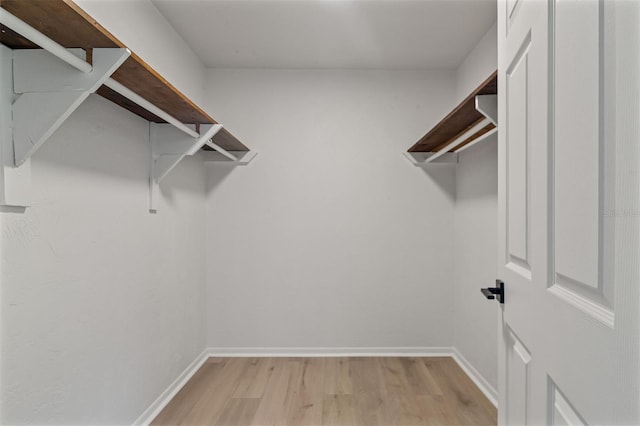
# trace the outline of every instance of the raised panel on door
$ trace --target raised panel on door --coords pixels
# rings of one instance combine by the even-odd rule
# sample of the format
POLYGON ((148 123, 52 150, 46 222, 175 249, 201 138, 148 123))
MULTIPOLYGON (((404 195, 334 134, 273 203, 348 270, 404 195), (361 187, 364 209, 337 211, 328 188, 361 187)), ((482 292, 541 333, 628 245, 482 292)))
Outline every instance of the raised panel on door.
POLYGON ((530 45, 530 35, 526 36, 506 72, 506 83, 507 115, 505 130, 507 135, 506 154, 507 159, 506 176, 506 252, 507 258, 505 260, 507 267, 528 280, 531 279, 530 252, 530 208, 529 195, 530 191, 529 160, 529 64, 528 54, 530 45))
POLYGON ((582 418, 569 401, 560 390, 552 379, 548 377, 548 390, 549 398, 547 418, 548 418, 548 424, 553 426, 557 425, 562 426, 579 426, 586 425, 582 418))
POLYGON ((609 136, 609 125, 605 113, 605 61, 604 2, 596 0, 556 0, 551 2, 550 36, 552 41, 551 60, 551 88, 550 92, 552 173, 553 181, 551 198, 553 226, 550 251, 553 255, 550 283, 552 292, 584 312, 609 325, 613 326, 613 281, 608 279, 611 233, 611 227, 606 220, 609 189, 612 180, 607 178, 608 169, 607 162, 611 153, 606 146, 606 140, 609 136))
POLYGON ((507 409, 506 416, 507 424, 512 425, 527 425, 527 416, 529 396, 529 365, 532 359, 530 353, 522 341, 520 341, 514 331, 508 328, 506 331, 506 383, 507 409))
POLYGON ((515 16, 515 12, 519 4, 520 0, 507 0, 506 3, 507 12, 506 15, 509 22, 508 23, 509 25, 515 16))

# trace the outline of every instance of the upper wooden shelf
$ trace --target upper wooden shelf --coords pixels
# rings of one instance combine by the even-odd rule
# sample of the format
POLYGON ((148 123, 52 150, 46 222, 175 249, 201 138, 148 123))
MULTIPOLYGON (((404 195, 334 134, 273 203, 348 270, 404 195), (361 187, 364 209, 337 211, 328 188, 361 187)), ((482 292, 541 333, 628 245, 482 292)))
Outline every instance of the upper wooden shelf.
MULTIPOLYGON (((66 48, 83 48, 90 58, 93 48, 127 48, 124 44, 116 38, 71 0, 0 0, 0 6, 66 48)), ((123 65, 110 77, 185 124, 218 124, 215 120, 178 90, 133 52, 123 65)), ((107 87, 103 85, 96 93, 151 122, 163 123, 163 120, 107 87)), ((0 24, 0 43, 12 49, 38 48, 36 44, 0 24)), ((214 139, 215 144, 228 151, 248 151, 249 149, 224 128, 214 139)))
MULTIPOLYGON (((440 151, 481 122, 486 117, 475 109, 475 97, 478 95, 491 95, 497 94, 497 70, 464 100, 450 113, 445 117, 421 139, 408 150, 408 152, 436 152, 440 151)), ((450 148, 449 152, 453 152, 472 142, 496 127, 494 124, 490 123, 477 132, 462 141, 454 147, 450 148)))

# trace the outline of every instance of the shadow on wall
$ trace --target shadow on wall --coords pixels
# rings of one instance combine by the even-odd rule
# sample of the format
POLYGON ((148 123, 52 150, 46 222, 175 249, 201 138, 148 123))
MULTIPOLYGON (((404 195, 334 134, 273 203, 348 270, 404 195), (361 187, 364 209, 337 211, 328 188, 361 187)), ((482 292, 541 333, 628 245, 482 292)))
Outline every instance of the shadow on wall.
POLYGON ((458 180, 461 174, 465 177, 457 183, 457 199, 470 201, 474 200, 489 199, 497 199, 498 177, 498 169, 497 134, 487 139, 460 153, 458 168, 458 180))
POLYGON ((452 200, 465 199, 472 199, 495 198, 497 191, 497 136, 492 136, 486 140, 471 147, 459 154, 459 160, 457 165, 441 163, 430 164, 419 169, 426 175, 452 200), (454 183, 454 187, 449 187, 448 172, 451 168, 455 169, 456 181, 461 173, 471 176, 484 177, 481 179, 475 179, 463 186, 454 183), (489 173, 491 178, 485 177, 489 173))
POLYGON ((87 173, 112 177, 122 180, 147 180, 150 166, 149 147, 149 123, 125 110, 115 107, 109 101, 92 94, 53 134, 33 157, 34 162, 48 167, 80 173, 87 173))
POLYGON ((217 187, 221 185, 227 178, 238 166, 233 165, 229 164, 219 163, 205 163, 205 171, 206 187, 205 192, 207 196, 208 196, 215 191, 217 187))
POLYGON ((423 173, 443 191, 447 196, 450 201, 454 201, 456 197, 456 190, 455 179, 452 183, 451 174, 451 169, 457 166, 450 164, 439 164, 431 164, 426 167, 422 167, 420 168, 423 173))
POLYGON ((26 212, 26 208, 24 207, 4 206, 0 206, 0 213, 10 213, 23 214, 26 212))
POLYGON ((197 154, 190 157, 188 156, 182 159, 180 163, 175 167, 159 185, 160 197, 164 203, 175 208, 179 207, 178 197, 184 197, 185 194, 195 194, 201 197, 205 194, 206 175, 201 156, 197 154))

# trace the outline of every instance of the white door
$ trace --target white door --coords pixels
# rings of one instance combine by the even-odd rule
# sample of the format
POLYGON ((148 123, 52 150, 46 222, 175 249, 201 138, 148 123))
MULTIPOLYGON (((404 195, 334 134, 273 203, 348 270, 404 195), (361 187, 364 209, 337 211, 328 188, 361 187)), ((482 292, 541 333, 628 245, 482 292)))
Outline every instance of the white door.
POLYGON ((499 136, 499 272, 505 284, 505 303, 501 306, 499 354, 499 423, 513 425, 572 424, 640 424, 639 312, 640 308, 639 212, 639 100, 640 0, 503 0, 498 2, 499 136))

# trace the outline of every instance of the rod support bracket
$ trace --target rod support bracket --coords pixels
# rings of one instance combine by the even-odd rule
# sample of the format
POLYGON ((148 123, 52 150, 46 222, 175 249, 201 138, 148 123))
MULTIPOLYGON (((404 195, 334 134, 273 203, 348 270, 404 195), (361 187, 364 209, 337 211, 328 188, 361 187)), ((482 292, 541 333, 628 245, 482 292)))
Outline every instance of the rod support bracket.
POLYGON ((149 125, 149 138, 151 158, 150 177, 149 176, 150 188, 150 201, 149 210, 153 212, 157 211, 157 203, 159 195, 159 184, 177 165, 184 157, 194 155, 218 133, 224 127, 220 124, 201 124, 199 137, 193 138, 171 124, 165 123, 155 123, 151 122, 149 125))
POLYGON ((19 166, 35 153, 43 144, 78 107, 88 96, 96 91, 120 66, 130 56, 130 50, 122 48, 99 48, 93 50, 93 66, 90 72, 79 71, 44 50, 37 49, 13 50, 13 92, 20 95, 12 105, 13 123, 14 165, 19 166))
MULTIPOLYGON (((123 48, 98 48, 93 50, 93 65, 86 73, 69 65, 47 51, 40 49, 12 50, 2 46, 0 94, 2 104, 0 121, 2 122, 1 149, 2 170, 0 178, 0 205, 19 207, 27 207, 30 203, 31 174, 30 169, 30 158, 81 104, 90 94, 95 92, 120 66, 130 56, 130 50, 123 48)), ((67 49, 70 53, 84 60, 85 51, 79 49, 67 49)))

